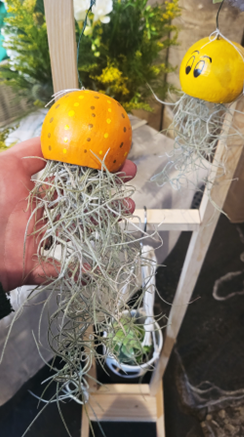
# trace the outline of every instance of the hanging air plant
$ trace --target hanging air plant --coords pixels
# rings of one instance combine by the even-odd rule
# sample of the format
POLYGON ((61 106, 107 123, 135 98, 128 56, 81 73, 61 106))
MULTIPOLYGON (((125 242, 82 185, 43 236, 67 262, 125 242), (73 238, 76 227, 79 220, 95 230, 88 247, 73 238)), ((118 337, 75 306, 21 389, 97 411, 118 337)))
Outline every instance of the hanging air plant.
MULTIPOLYGON (((218 29, 218 14, 217 16, 217 29, 209 36, 198 41, 189 48, 182 61, 180 68, 180 81, 183 93, 180 99, 173 105, 174 118, 170 127, 174 132, 175 137, 174 144, 174 149, 170 155, 169 161, 163 170, 152 178, 161 186, 169 181, 174 189, 179 189, 186 180, 189 173, 200 168, 208 168, 208 161, 212 162, 218 140, 222 140, 226 145, 229 135, 242 135, 231 125, 231 133, 229 133, 230 126, 226 119, 226 114, 230 112, 230 105, 243 93, 244 77, 244 49, 240 44, 230 41, 222 35, 218 29), (172 179, 171 171, 175 172, 172 179)), ((217 166, 225 170, 224 162, 219 162, 217 166)))
MULTIPOLYGON (((130 122, 125 111, 119 103, 105 95, 97 92, 85 90, 76 90, 62 96, 51 108, 47 114, 42 127, 41 142, 43 155, 46 161, 45 168, 35 181, 35 186, 29 195, 28 203, 31 213, 27 226, 24 245, 27 247, 31 223, 35 220, 34 230, 31 234, 39 244, 36 256, 37 262, 42 268, 45 283, 33 290, 24 305, 31 304, 33 297, 48 289, 48 298, 43 300, 43 308, 39 322, 39 334, 42 328, 42 320, 47 314, 49 323, 48 336, 49 345, 55 356, 62 359, 62 369, 56 368, 55 362, 50 366, 55 372, 48 383, 57 382, 56 396, 46 403, 72 398, 81 403, 86 403, 88 398, 89 382, 85 378, 95 357, 104 358, 96 352, 99 344, 107 345, 103 333, 114 319, 122 327, 123 310, 129 310, 128 299, 139 289, 138 272, 141 262, 139 241, 135 241, 128 227, 128 220, 131 215, 129 199, 135 189, 125 183, 124 174, 118 171, 124 162, 131 147, 132 133, 130 122), (49 304, 53 298, 57 301, 56 312, 48 314, 49 304)), ((41 355, 40 339, 36 338, 36 343, 41 355)), ((141 301, 135 300, 133 307, 137 308, 141 301)), ((20 314, 21 308, 16 313, 13 323, 20 314)), ((145 257, 143 263, 148 263, 145 257)))
POLYGON ((129 214, 126 199, 132 195, 133 189, 125 185, 121 174, 115 172, 121 167, 125 160, 131 145, 131 128, 129 118, 120 104, 105 95, 92 91, 82 90, 69 93, 58 100, 50 109, 43 123, 41 138, 43 156, 48 160, 43 174, 37 179, 35 186, 29 197, 29 205, 33 212, 29 221, 36 216, 35 235, 39 242, 37 257, 40 265, 49 266, 55 273, 56 278, 50 277, 44 266, 43 272, 50 285, 42 286, 39 292, 50 287, 49 300, 55 293, 58 304, 56 312, 50 317, 49 336, 49 343, 56 356, 60 356, 65 364, 55 377, 61 389, 73 382, 73 395, 78 399, 83 392, 84 376, 89 369, 96 351, 94 344, 86 334, 88 326, 95 326, 95 332, 99 333, 111 315, 116 316, 124 303, 118 297, 121 288, 131 282, 136 292, 135 267, 139 260, 139 250, 127 231, 127 222, 129 214), (39 211, 44 210, 45 219, 38 220, 39 211))

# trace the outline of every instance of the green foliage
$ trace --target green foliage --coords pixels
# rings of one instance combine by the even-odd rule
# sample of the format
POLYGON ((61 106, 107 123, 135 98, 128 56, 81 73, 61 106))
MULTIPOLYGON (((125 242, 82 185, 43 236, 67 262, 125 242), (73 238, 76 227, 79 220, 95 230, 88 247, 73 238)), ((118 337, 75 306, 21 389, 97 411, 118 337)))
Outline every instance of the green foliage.
POLYGON ((148 354, 152 351, 152 346, 142 346, 142 342, 144 338, 145 333, 143 325, 137 324, 135 319, 134 321, 131 316, 120 319, 120 326, 117 322, 113 326, 115 333, 112 339, 112 349, 119 362, 132 365, 143 364, 148 358, 148 354), (121 327, 122 324, 123 330, 121 327))
POLYGON ((9 14, 5 21, 5 26, 4 31, 6 35, 7 42, 6 43, 8 50, 12 50, 14 55, 11 58, 8 65, 1 66, 0 71, 0 77, 4 79, 6 84, 10 85, 23 96, 33 101, 36 105, 40 105, 40 102, 46 102, 52 93, 52 85, 50 61, 48 48, 47 33, 43 4, 43 0, 7 0, 7 10, 9 14))
POLYGON ((15 124, 17 125, 13 126, 0 130, 0 152, 8 149, 15 144, 17 143, 15 142, 13 142, 10 146, 6 146, 5 140, 9 137, 10 133, 14 131, 18 128, 19 124, 15 124))
MULTIPOLYGON (((147 4, 147 0, 114 0, 109 23, 103 24, 99 22, 93 23, 93 13, 89 15, 89 25, 81 39, 79 55, 79 71, 82 82, 85 87, 103 92, 118 100, 128 111, 135 108, 151 109, 145 100, 150 93, 147 83, 151 85, 160 97, 164 98, 169 87, 166 81, 166 74, 174 70, 167 62, 167 49, 172 45, 177 44, 177 28, 170 22, 180 14, 178 0, 165 1, 164 4, 151 6, 147 4)), ((9 64, 0 67, 0 78, 30 100, 37 106, 41 106, 49 100, 52 93, 52 86, 51 71, 47 37, 47 31, 44 13, 43 0, 7 0, 9 16, 5 19, 5 31, 7 38, 7 48, 13 51, 9 64)), ((83 23, 76 23, 76 35, 78 40, 83 23)))
MULTIPOLYGON (((167 1, 163 4, 151 6, 147 4, 147 0, 114 0, 109 24, 95 23, 81 40, 79 56, 79 70, 82 82, 86 87, 107 93, 119 101, 127 111, 136 108, 150 109, 149 105, 144 103, 146 96, 150 93, 146 83, 150 84, 161 98, 165 98, 168 87, 165 78, 167 73, 174 71, 166 62, 167 49, 172 45, 177 44, 177 27, 171 24, 171 20, 180 14, 178 0, 167 1)), ((92 24, 92 13, 90 19, 92 24)))

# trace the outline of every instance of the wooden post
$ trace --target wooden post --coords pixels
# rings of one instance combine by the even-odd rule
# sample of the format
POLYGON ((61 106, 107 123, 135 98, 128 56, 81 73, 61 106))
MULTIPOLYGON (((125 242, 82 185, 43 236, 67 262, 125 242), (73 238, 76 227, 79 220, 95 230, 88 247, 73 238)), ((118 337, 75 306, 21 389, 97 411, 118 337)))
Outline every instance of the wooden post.
MULTIPOLYGON (((199 229, 193 232, 189 245, 180 278, 171 310, 166 330, 164 346, 157 366, 152 377, 150 385, 151 394, 156 395, 159 383, 161 381, 174 345, 182 322, 188 307, 189 302, 195 286, 208 249, 230 186, 243 149, 243 140, 239 138, 238 142, 233 142, 227 146, 219 141, 212 167, 209 179, 213 185, 211 191, 207 185, 199 210, 201 223, 199 229), (221 175, 224 169, 219 169, 219 163, 225 163, 225 174, 221 175), (214 205, 214 201, 219 209, 218 211, 214 205)), ((244 127, 237 112, 234 116, 233 122, 244 134, 244 127)), ((225 119, 225 124, 230 126, 232 122, 232 115, 228 113, 225 119)), ((243 101, 237 107, 238 110, 243 109, 243 101)))
POLYGON ((73 0, 44 0, 45 12, 47 27, 49 47, 51 62, 52 76, 54 92, 55 93, 61 90, 68 89, 78 88, 78 78, 76 56, 77 46, 76 48, 75 33, 75 26, 73 6, 73 0))

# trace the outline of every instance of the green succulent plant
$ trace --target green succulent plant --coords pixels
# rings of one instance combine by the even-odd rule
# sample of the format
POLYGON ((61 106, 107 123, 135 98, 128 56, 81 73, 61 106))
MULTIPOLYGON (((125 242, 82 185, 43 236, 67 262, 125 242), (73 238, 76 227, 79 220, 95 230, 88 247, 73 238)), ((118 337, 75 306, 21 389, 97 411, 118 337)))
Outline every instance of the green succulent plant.
POLYGON ((149 356, 152 351, 153 346, 141 346, 145 335, 145 331, 143 325, 138 323, 137 317, 125 317, 120 319, 120 325, 116 321, 113 325, 114 334, 112 333, 109 334, 112 339, 112 349, 114 354, 120 363, 132 365, 140 365, 149 360, 149 356))

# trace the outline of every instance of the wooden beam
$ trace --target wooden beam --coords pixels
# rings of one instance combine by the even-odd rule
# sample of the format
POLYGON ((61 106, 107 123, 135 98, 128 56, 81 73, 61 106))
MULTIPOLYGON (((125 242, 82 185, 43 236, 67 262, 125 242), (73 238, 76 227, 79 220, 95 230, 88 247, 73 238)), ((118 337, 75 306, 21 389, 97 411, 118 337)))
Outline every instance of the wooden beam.
MULTIPOLYGON (((198 230, 193 232, 174 299, 171 309, 165 335, 164 346, 158 363, 151 380, 150 386, 151 394, 156 394, 161 380, 165 370, 182 322, 189 304, 190 299, 195 286, 214 232, 217 223, 219 218, 220 212, 223 207, 235 170, 241 155, 243 141, 240 137, 239 144, 229 144, 227 148, 223 142, 219 141, 209 177, 212 185, 207 186, 200 206, 199 212, 201 220, 201 224, 198 230), (223 169, 219 169, 219 162, 225 163, 225 174, 223 174, 223 169), (218 206, 218 211, 214 205, 214 201, 218 206)), ((225 119, 226 126, 230 126, 232 122, 232 115, 228 113, 225 119)), ((232 123, 235 124, 235 115, 232 123)), ((244 125, 241 130, 244 132, 244 125)), ((240 104, 236 109, 240 109, 240 104)))
MULTIPOLYGON (((88 416, 90 421, 107 421, 112 422, 116 421, 123 422, 156 422, 157 437, 165 437, 164 420, 163 391, 162 382, 160 382, 157 396, 151 396, 149 393, 149 388, 148 384, 132 384, 133 390, 131 390, 131 384, 121 384, 122 388, 120 388, 120 384, 111 384, 111 394, 103 393, 103 389, 99 394, 99 390, 95 393, 91 394, 89 401, 83 408, 82 419, 82 432, 81 437, 88 437, 88 416), (144 387, 143 392, 139 393, 137 387, 144 387), (135 390, 137 393, 133 393, 135 390)), ((106 389, 110 390, 110 385, 108 385, 106 389)))
POLYGON ((111 395, 101 394, 101 395, 93 393, 90 398, 89 403, 87 406, 88 415, 91 421, 106 421, 111 422, 115 421, 124 422, 157 422, 157 411, 156 398, 148 395, 128 395, 125 390, 123 393, 111 395))
POLYGON ((78 88, 78 80, 76 56, 77 46, 76 48, 75 33, 75 25, 73 5, 73 0, 44 0, 45 12, 50 55, 51 61, 52 76, 54 92, 55 93, 61 90, 68 89, 78 88))
POLYGON ((83 406, 82 409, 81 429, 81 437, 89 437, 90 425, 88 414, 86 410, 86 406, 83 406))
MULTIPOLYGON (((171 230, 186 231, 194 231, 199 229, 200 223, 200 216, 198 210, 190 209, 181 209, 177 210, 177 209, 172 210, 168 209, 147 209, 147 231, 151 231, 155 230, 156 225, 158 230, 165 231, 171 230)), ((133 223, 135 223, 142 230, 144 226, 145 216, 145 211, 142 209, 136 209, 134 214, 134 218, 130 220, 132 224, 130 226, 130 230, 134 230, 133 223), (138 225, 138 217, 141 223, 138 225)))
POLYGON ((159 389, 156 396, 157 413, 156 432, 156 437, 165 437, 165 428, 164 409, 163 389, 162 383, 162 379, 160 382, 159 389))
POLYGON ((98 387, 97 393, 102 394, 108 394, 106 395, 124 393, 136 395, 148 395, 150 394, 149 385, 147 384, 128 384, 124 383, 126 384, 112 384, 102 385, 98 387))
POLYGON ((89 437, 89 421, 128 422, 155 422, 156 426, 156 437, 165 437, 164 413, 163 392, 162 380, 159 384, 159 389, 156 396, 150 396, 149 384, 110 384, 102 386, 94 393, 92 393, 88 402, 82 409, 82 416, 81 437, 89 437))

